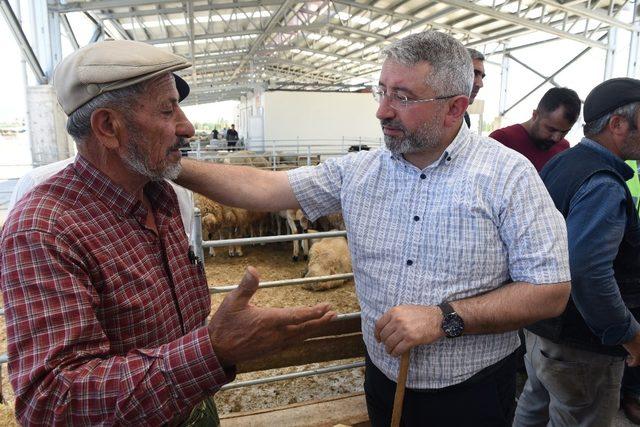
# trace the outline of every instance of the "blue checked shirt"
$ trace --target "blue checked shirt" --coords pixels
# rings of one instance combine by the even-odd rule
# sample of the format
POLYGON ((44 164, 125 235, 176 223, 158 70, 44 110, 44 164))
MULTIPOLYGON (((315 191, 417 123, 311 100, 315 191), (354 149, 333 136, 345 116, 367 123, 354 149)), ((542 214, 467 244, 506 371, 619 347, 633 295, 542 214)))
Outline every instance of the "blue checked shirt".
MULTIPOLYGON (((342 210, 345 221, 355 277, 356 289, 362 312, 362 331, 368 352, 374 364, 393 380, 397 377, 399 359, 390 356, 374 337, 375 322, 390 308, 403 304, 436 305, 444 301, 457 300, 493 290, 512 280, 538 284, 570 281, 566 229, 563 217, 556 209, 535 169, 525 157, 489 138, 478 136, 462 125, 457 136, 438 160, 421 170, 385 149, 358 152, 339 158, 330 159, 315 167, 305 167, 289 171, 289 180, 297 198, 307 216, 313 221, 323 215, 342 210)), ((510 354, 519 346, 519 339, 515 332, 485 335, 466 335, 453 339, 445 339, 413 349, 407 387, 417 389, 441 388, 459 383, 510 354)))

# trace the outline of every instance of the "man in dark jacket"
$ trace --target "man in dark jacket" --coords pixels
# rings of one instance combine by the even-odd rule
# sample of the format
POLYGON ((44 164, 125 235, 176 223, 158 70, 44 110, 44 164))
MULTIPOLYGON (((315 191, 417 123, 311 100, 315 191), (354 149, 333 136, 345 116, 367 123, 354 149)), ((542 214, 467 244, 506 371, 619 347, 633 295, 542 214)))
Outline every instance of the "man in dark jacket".
POLYGON ((603 426, 611 424, 619 403, 619 384, 623 373, 625 356, 630 367, 640 363, 640 326, 637 320, 640 313, 640 225, 631 195, 624 182, 634 174, 632 170, 623 160, 640 158, 640 80, 625 78, 607 80, 592 90, 584 103, 585 137, 578 145, 554 157, 541 172, 541 176, 557 207, 566 218, 572 282, 571 298, 563 314, 558 317, 537 322, 525 330, 527 351, 525 363, 529 377, 518 404, 514 426, 555 425, 603 426))

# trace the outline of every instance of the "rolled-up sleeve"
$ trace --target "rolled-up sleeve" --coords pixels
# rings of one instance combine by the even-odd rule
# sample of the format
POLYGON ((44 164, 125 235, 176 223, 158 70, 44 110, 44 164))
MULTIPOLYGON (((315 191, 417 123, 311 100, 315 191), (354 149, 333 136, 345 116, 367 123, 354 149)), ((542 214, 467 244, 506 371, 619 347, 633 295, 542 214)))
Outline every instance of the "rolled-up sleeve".
POLYGON ((512 280, 534 284, 549 284, 571 281, 566 224, 562 214, 558 211, 541 179, 533 167, 527 163, 526 167, 515 168, 505 182, 505 186, 502 190, 503 200, 499 214, 499 228, 501 238, 508 250, 509 272, 512 280))
POLYGON ((305 215, 313 222, 321 216, 341 211, 340 197, 343 180, 343 170, 345 161, 348 161, 349 155, 342 158, 332 158, 328 159, 319 165, 311 167, 302 167, 288 171, 288 177, 295 196, 300 204, 305 215))

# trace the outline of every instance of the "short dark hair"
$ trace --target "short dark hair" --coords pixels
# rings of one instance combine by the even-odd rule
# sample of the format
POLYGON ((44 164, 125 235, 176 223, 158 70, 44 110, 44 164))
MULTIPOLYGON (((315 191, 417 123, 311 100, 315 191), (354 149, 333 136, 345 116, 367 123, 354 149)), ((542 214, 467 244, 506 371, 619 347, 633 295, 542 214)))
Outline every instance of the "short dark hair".
POLYGON ((555 87, 548 90, 543 96, 539 102, 537 109, 539 112, 550 113, 554 111, 561 106, 563 106, 565 110, 564 118, 570 122, 575 123, 580 115, 581 101, 578 95, 574 90, 567 88, 559 88, 555 87))
POLYGON ((472 60, 476 60, 485 61, 485 57, 482 53, 475 49, 471 48, 467 48, 467 50, 472 60))

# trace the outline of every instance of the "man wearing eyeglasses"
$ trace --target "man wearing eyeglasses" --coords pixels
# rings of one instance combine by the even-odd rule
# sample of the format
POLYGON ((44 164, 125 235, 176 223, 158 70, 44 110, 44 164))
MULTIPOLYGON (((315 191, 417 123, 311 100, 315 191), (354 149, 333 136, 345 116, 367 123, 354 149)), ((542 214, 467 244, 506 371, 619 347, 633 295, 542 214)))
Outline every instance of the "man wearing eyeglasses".
POLYGON ((404 425, 510 426, 515 404, 515 351, 520 344, 516 329, 537 320, 557 315, 564 309, 570 290, 566 227, 535 170, 527 160, 493 140, 471 133, 462 122, 474 81, 470 56, 460 42, 445 34, 432 31, 411 35, 387 47, 378 87, 373 88, 386 147, 327 160, 315 167, 305 167, 282 173, 185 160, 179 183, 225 204, 260 210, 301 207, 310 219, 342 210, 345 221, 362 318, 362 328, 366 349, 365 393, 372 426, 389 426, 400 356, 410 350, 410 366, 402 418, 404 425))

